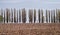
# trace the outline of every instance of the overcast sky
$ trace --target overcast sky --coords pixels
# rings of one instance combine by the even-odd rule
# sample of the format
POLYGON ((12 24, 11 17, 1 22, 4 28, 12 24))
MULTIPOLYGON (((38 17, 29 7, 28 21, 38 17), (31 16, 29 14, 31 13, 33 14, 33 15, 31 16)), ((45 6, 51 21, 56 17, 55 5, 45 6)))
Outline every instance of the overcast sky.
POLYGON ((38 8, 47 9, 51 9, 60 8, 60 0, 0 0, 0 8, 37 8, 40 9, 38 8))

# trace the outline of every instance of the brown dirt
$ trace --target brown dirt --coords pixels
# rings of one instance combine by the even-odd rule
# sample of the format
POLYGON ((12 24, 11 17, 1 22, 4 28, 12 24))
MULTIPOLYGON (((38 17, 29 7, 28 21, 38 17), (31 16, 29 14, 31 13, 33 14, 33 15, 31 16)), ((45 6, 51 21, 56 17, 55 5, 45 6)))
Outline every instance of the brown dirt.
POLYGON ((60 35, 60 24, 58 23, 35 23, 37 24, 33 23, 27 24, 29 23, 25 24, 26 23, 21 24, 13 23, 15 24, 9 23, 11 24, 1 24, 0 22, 0 35, 60 35))

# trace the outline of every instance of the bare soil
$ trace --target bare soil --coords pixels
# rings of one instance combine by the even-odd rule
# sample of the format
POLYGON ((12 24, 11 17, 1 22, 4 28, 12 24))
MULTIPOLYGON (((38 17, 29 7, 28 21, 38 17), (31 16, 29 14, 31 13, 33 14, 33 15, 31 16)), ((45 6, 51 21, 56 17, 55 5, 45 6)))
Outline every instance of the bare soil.
POLYGON ((21 23, 17 24, 18 23, 11 24, 13 23, 7 24, 8 23, 4 24, 3 23, 1 24, 0 22, 0 35, 60 35, 60 24, 58 23, 35 23, 37 24, 33 23, 28 24, 30 23, 25 23, 19 24, 21 23))

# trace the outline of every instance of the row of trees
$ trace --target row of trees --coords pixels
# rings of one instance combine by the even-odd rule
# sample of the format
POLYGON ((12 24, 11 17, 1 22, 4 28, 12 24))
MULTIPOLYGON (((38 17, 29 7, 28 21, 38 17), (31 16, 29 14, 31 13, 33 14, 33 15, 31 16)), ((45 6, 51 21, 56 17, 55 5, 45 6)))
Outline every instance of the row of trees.
MULTIPOLYGON (((21 9, 21 10, 19 9, 18 11, 17 9, 14 8, 14 9, 6 9, 6 10, 0 9, 0 22, 5 22, 5 21, 8 23, 8 22, 14 22, 17 23, 18 21, 21 22, 21 19, 23 23, 25 23, 27 18, 26 18, 26 11, 25 8, 24 9, 21 9), (22 14, 22 16, 21 15, 22 14), (21 12, 22 12, 22 13, 21 12), (14 17, 13 17, 14 16, 14 17)), ((46 13, 45 14, 46 14, 46 16, 44 16, 44 11, 42 9, 38 9, 38 15, 37 15, 39 19, 38 20, 39 20, 39 24, 41 22, 41 23, 44 23, 45 20, 45 17, 46 17, 46 21, 47 23, 53 22, 54 23, 60 22, 60 9, 56 9, 56 10, 46 10, 46 13)), ((34 21, 34 24, 36 20, 36 9, 29 9, 29 13, 28 14, 29 14, 29 22, 33 22, 34 21), (34 11, 34 12, 33 12, 34 11), (34 14, 33 14, 34 13, 34 14)))

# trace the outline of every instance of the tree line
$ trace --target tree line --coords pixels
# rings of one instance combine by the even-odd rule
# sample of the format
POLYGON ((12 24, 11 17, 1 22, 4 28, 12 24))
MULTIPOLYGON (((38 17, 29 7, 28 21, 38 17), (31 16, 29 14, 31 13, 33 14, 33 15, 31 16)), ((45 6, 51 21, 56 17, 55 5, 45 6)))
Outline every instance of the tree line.
MULTIPOLYGON (((29 23, 31 23, 34 22, 35 24, 36 20, 37 20, 37 16, 38 16, 38 21, 39 21, 39 23, 44 23, 45 21, 46 23, 60 23, 60 9, 49 10, 47 9, 47 10, 45 10, 45 14, 44 14, 44 10, 43 9, 38 9, 38 11, 36 11, 36 9, 30 9, 28 10, 28 15, 29 15, 29 23), (38 15, 36 16, 36 12, 38 12, 38 15), (45 15, 45 16, 44 16, 45 15)), ((26 18, 26 9, 24 8, 23 9, 15 9, 15 8, 14 9, 11 8, 11 9, 6 8, 6 9, 0 9, 0 23, 4 22, 4 23, 7 22, 8 23, 8 22, 14 22, 14 23, 21 22, 21 19, 23 23, 26 23, 26 20, 27 18, 26 18)))

